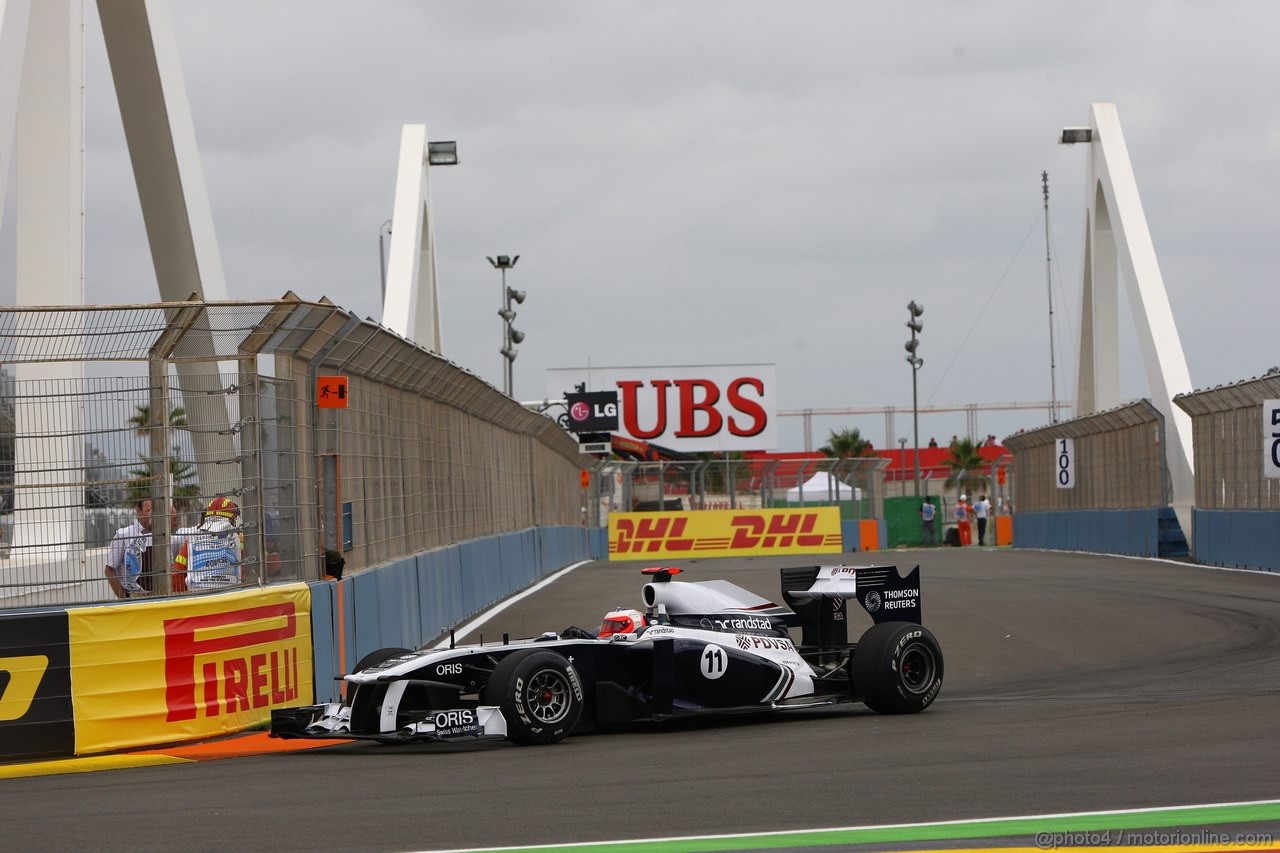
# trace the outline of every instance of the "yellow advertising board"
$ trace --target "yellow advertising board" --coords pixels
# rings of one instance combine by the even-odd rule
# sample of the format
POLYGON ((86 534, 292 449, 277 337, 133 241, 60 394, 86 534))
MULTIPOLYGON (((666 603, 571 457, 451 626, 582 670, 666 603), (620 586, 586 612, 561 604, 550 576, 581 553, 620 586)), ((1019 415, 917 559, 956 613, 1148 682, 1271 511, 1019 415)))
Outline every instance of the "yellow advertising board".
POLYGON ((609 559, 678 558, 780 554, 837 553, 843 550, 838 507, 813 507, 800 509, 724 510, 669 512, 611 513, 609 519, 609 559))
POLYGON ((239 731, 269 719, 271 709, 310 703, 314 700, 309 587, 302 583, 193 598, 145 602, 121 606, 68 609, 76 754, 192 739, 239 731))

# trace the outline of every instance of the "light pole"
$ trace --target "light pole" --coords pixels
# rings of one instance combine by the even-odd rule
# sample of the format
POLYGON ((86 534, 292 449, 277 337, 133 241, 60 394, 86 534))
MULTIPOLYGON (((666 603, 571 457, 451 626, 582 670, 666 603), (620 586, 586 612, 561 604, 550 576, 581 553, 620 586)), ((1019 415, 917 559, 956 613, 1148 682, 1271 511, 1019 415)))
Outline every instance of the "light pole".
POLYGON ((501 271, 501 286, 500 309, 497 313, 503 321, 500 353, 503 359, 504 391, 509 397, 513 395, 513 364, 518 352, 514 346, 524 340, 526 334, 512 327, 512 322, 516 315, 511 303, 522 304, 527 296, 525 292, 508 287, 505 280, 506 270, 514 268, 520 256, 499 255, 487 258, 493 267, 501 271))
POLYGON ((906 361, 912 366, 912 377, 914 449, 914 463, 915 497, 920 497, 919 435, 918 424, 918 371, 923 364, 923 359, 917 356, 918 343, 917 334, 923 330, 923 325, 919 318, 923 313, 923 306, 912 300, 908 305, 909 319, 906 325, 911 331, 911 339, 904 344, 907 351, 906 361))
POLYGON ((392 226, 392 219, 386 219, 378 229, 379 255, 381 276, 380 274, 381 293, 383 304, 385 304, 386 294, 386 281, 387 277, 386 266, 386 260, 384 244, 384 237, 391 234, 392 226))

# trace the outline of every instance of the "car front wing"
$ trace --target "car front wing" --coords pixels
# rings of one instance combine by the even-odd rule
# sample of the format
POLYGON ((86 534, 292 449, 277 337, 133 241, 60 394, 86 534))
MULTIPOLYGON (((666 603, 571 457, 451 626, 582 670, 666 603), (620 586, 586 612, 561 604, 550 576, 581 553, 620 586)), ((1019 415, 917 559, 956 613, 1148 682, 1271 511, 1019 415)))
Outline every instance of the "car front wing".
POLYGON ((413 742, 434 741, 453 742, 506 738, 507 726, 500 709, 495 706, 429 711, 424 719, 395 729, 375 732, 351 732, 351 706, 335 703, 272 710, 269 736, 283 738, 336 739, 366 739, 384 742, 413 742))

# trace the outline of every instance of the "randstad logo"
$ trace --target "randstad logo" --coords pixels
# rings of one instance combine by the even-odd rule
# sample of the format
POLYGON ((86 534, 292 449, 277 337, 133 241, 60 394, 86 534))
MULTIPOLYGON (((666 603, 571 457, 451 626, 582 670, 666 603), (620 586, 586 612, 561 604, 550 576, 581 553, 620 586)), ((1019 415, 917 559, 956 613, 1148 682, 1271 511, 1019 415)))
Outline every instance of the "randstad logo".
POLYGON ((7 679, 0 680, 0 722, 16 721, 24 717, 30 709, 49 663, 49 658, 44 655, 32 655, 0 658, 0 673, 7 675, 7 679))
POLYGON ((299 697, 298 645, 285 646, 284 642, 297 637, 297 614, 292 601, 226 612, 164 620, 167 722, 178 722, 282 705, 299 697), (274 647, 253 652, 247 650, 270 645, 274 647))

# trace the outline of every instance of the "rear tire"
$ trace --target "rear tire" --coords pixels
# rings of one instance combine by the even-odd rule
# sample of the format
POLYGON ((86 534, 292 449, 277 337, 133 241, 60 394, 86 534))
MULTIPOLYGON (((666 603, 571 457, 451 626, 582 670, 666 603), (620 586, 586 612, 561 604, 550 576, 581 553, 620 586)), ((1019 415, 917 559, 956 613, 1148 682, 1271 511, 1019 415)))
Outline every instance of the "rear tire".
POLYGON ((529 650, 512 654, 498 663, 483 691, 482 704, 499 706, 505 719, 508 740, 520 745, 539 745, 555 743, 569 735, 580 719, 583 708, 583 690, 577 671, 563 656, 551 651, 529 650))
POLYGON ((867 706, 878 713, 891 714, 916 713, 928 707, 940 692, 943 676, 943 657, 937 639, 924 626, 903 622, 889 622, 874 625, 864 633, 853 653, 851 664, 852 686, 867 706))

